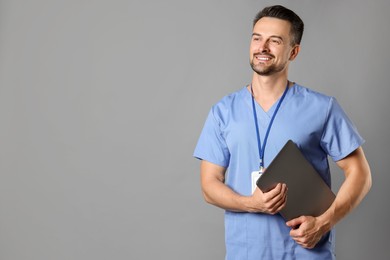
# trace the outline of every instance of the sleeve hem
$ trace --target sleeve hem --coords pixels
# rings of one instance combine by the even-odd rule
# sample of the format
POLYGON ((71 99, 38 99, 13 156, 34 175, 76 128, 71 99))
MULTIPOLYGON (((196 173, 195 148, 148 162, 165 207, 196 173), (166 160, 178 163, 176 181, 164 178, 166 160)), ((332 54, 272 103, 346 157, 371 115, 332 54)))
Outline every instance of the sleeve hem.
POLYGON ((193 157, 199 160, 204 160, 209 162, 220 166, 226 168, 228 167, 228 165, 225 161, 221 161, 213 159, 207 158, 205 156, 197 155, 194 154, 193 157))
POLYGON ((363 139, 361 139, 353 144, 350 148, 344 151, 338 155, 335 156, 331 156, 332 160, 335 162, 336 162, 345 158, 354 151, 358 148, 363 144, 364 144, 365 140, 363 139))

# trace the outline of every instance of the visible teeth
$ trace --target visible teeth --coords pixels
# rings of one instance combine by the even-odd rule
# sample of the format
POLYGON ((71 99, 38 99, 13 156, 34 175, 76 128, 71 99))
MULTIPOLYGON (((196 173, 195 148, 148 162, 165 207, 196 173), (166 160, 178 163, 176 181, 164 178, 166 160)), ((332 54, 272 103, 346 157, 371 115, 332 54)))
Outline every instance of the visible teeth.
POLYGON ((271 59, 268 57, 259 57, 257 56, 256 58, 263 61, 267 61, 271 59))

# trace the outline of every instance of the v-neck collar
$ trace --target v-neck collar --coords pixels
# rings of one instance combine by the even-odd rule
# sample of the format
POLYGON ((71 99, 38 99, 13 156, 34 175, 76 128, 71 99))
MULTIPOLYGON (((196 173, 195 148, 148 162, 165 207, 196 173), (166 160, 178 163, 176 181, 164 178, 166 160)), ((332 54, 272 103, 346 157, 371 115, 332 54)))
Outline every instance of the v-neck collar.
MULTIPOLYGON (((264 110, 256 101, 255 104, 256 110, 258 114, 258 116, 262 115, 269 119, 271 119, 272 116, 274 112, 281 97, 278 98, 270 108, 268 111, 264 111, 264 110)), ((245 102, 251 107, 252 107, 252 95, 248 89, 246 85, 243 89, 245 102)), ((287 101, 288 101, 295 91, 296 86, 297 86, 295 82, 292 86, 290 86, 288 91, 282 104, 281 105, 281 109, 287 101)))

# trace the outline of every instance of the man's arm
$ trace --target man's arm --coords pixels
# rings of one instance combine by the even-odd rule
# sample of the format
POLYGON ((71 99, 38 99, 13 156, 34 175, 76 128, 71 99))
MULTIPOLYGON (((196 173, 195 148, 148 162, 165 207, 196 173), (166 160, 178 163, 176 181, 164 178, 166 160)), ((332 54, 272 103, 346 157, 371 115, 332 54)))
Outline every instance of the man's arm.
POLYGON ((286 184, 279 184, 272 190, 266 193, 261 192, 257 187, 252 196, 242 196, 235 192, 224 183, 224 178, 226 170, 224 167, 202 160, 201 165, 201 184, 204 197, 207 202, 226 210, 240 212, 261 212, 271 214, 275 214, 281 210, 285 206, 286 200, 286 184))
POLYGON ((299 226, 299 228, 291 230, 290 234, 297 243, 307 248, 313 248, 325 233, 329 231, 337 223, 355 208, 356 208, 369 191, 372 185, 370 168, 364 154, 363 149, 360 147, 345 158, 337 162, 337 165, 345 172, 345 179, 338 192, 334 202, 325 213, 318 217, 303 216, 289 221, 286 224, 291 227, 299 226))

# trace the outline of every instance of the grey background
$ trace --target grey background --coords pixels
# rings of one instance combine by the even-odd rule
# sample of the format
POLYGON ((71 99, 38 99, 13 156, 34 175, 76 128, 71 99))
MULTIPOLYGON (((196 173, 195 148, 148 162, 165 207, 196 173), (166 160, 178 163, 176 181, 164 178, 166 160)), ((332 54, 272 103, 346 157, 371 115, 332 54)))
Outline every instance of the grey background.
MULTIPOLYGON (((159 1, 104 1, 2 0, 0 6, 0 260, 38 259, 224 259, 223 211, 203 202, 199 182, 199 162, 192 158, 192 153, 210 106, 227 94, 249 83, 252 75, 248 60, 252 19, 258 10, 275 1, 181 1, 177 0, 159 1)), ((368 1, 323 1, 297 0, 278 2, 296 11, 304 20, 306 27, 300 55, 290 68, 290 79, 337 98, 367 141, 364 148, 373 173, 373 188, 361 205, 337 226, 337 255, 339 259, 383 259, 389 256, 388 192, 390 159, 388 155, 389 139, 389 47, 390 2, 386 0, 368 1)), ((333 166, 334 188, 336 192, 343 175, 333 166)))

